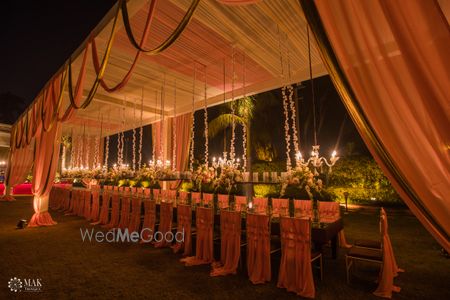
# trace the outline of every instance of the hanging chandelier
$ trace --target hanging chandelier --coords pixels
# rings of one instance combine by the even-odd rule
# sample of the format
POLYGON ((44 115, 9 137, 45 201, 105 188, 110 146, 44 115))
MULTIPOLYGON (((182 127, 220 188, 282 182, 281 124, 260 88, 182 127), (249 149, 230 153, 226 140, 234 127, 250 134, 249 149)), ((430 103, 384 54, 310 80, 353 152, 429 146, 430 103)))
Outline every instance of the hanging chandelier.
POLYGON ((213 157, 212 161, 212 165, 214 169, 222 168, 227 167, 231 167, 236 168, 236 169, 240 167, 240 158, 234 159, 230 158, 229 160, 228 157, 227 152, 223 152, 223 156, 216 159, 216 157, 213 157))
POLYGON ((311 156, 305 161, 300 151, 297 152, 295 156, 296 160, 296 165, 304 167, 309 166, 313 166, 315 175, 319 175, 318 169, 321 169, 324 164, 329 167, 329 172, 331 172, 332 168, 339 159, 340 158, 337 154, 336 150, 333 151, 328 161, 324 156, 320 156, 320 151, 319 153, 320 146, 317 141, 316 120, 316 115, 314 87, 312 73, 311 50, 309 30, 309 27, 307 27, 307 37, 308 49, 309 67, 310 79, 312 96, 313 108, 313 117, 314 139, 314 144, 312 147, 311 156))

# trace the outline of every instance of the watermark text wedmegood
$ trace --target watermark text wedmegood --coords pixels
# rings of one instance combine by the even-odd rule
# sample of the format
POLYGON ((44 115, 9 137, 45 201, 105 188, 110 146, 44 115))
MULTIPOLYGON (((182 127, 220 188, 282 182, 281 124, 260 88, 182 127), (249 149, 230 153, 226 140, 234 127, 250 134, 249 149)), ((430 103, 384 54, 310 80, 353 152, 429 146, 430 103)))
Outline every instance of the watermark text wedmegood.
POLYGON ((111 243, 128 242, 132 242, 136 243, 141 241, 146 243, 154 241, 155 242, 160 242, 164 240, 165 242, 170 243, 174 241, 179 242, 179 243, 184 242, 184 229, 180 232, 174 234, 170 231, 163 233, 159 231, 154 231, 149 228, 143 228, 140 232, 136 231, 131 232, 127 229, 113 229, 107 232, 99 231, 94 231, 94 228, 89 229, 85 228, 84 229, 80 228, 80 232, 82 241, 95 242, 101 243, 106 242, 111 243))

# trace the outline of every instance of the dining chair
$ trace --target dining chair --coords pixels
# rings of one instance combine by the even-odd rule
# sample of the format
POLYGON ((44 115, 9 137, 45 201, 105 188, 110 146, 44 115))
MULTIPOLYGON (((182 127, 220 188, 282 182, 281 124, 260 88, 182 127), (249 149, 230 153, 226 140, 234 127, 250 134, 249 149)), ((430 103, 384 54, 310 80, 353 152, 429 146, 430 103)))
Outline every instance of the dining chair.
POLYGON ((292 202, 294 202, 294 216, 297 217, 303 217, 310 218, 312 217, 312 213, 311 200, 300 200, 296 199, 292 202))
POLYGON ((234 202, 235 210, 237 211, 241 211, 246 210, 247 204, 247 196, 239 196, 235 195, 234 198, 234 202))
POLYGON ((218 194, 218 205, 219 209, 225 209, 229 207, 229 195, 225 194, 218 194))
POLYGON ((99 216, 100 208, 100 204, 99 189, 94 189, 92 192, 92 202, 91 213, 89 219, 90 221, 95 222, 98 220, 99 216))
POLYGON ((161 190, 159 189, 152 189, 152 198, 153 196, 152 200, 158 200, 160 198, 161 194, 161 190))
POLYGON ((183 251, 183 255, 184 257, 188 256, 192 254, 192 209, 190 205, 184 204, 177 204, 177 232, 175 236, 176 238, 176 243, 172 247, 174 253, 179 253, 177 252, 183 251), (179 236, 182 235, 182 238, 179 236))
POLYGON ((188 203, 189 192, 183 191, 179 191, 179 199, 181 203, 186 204, 188 203))
POLYGON ((214 202, 213 198, 214 200, 214 194, 210 193, 203 193, 203 205, 213 207, 214 202))
POLYGON ((128 230, 130 233, 133 232, 138 232, 140 228, 141 218, 141 198, 136 196, 135 196, 131 198, 131 211, 130 220, 128 226, 128 230))
POLYGON ((120 213, 120 219, 119 223, 117 227, 123 230, 128 227, 130 219, 130 201, 131 203, 130 195, 127 195, 122 197, 120 213))
POLYGON ((255 212, 257 213, 264 214, 267 212, 268 204, 268 198, 258 197, 253 197, 253 207, 255 212))
POLYGON ((156 202, 153 200, 145 200, 143 201, 144 205, 144 218, 141 233, 141 239, 140 243, 148 243, 152 241, 153 240, 153 236, 155 232, 156 218, 156 202))
POLYGON ((270 256, 271 252, 270 235, 270 218, 268 215, 247 213, 246 218, 247 251, 247 270, 250 281, 254 284, 261 284, 271 280, 271 265, 270 256))
POLYGON ((83 208, 81 211, 81 216, 87 219, 90 217, 91 209, 91 191, 87 189, 83 191, 83 197, 84 199, 83 204, 83 208))
POLYGON ((192 204, 199 204, 201 201, 201 193, 199 192, 191 192, 191 200, 192 204))
POLYGON ((160 207, 160 220, 158 228, 158 232, 162 235, 159 237, 155 236, 155 240, 156 238, 160 239, 159 241, 155 241, 155 247, 158 248, 167 247, 171 245, 171 242, 167 241, 165 237, 168 232, 171 232, 172 228, 173 208, 173 204, 172 202, 168 202, 164 201, 166 202, 161 202, 160 207))
POLYGON ((302 297, 311 298, 315 298, 315 288, 312 269, 312 265, 315 261, 319 261, 320 267, 320 278, 322 279, 323 273, 322 254, 317 252, 311 252, 311 224, 310 219, 305 219, 286 217, 281 217, 280 221, 281 243, 281 259, 277 286, 280 288, 285 288, 289 291, 291 291, 302 297))
POLYGON ((119 212, 120 214, 120 199, 119 194, 116 193, 112 195, 111 202, 111 215, 108 223, 102 226, 104 228, 108 229, 115 228, 118 226, 120 217, 119 212))
POLYGON ((90 224, 93 225, 99 225, 99 224, 103 225, 108 224, 109 220, 109 213, 111 202, 111 197, 113 192, 112 189, 104 189, 102 193, 102 200, 100 210, 100 214, 98 220, 90 224))
POLYGON ((151 189, 149 188, 145 188, 144 190, 144 194, 146 198, 150 198, 151 194, 151 189))
POLYGON ((272 216, 274 217, 289 216, 289 199, 286 199, 272 198, 272 216))

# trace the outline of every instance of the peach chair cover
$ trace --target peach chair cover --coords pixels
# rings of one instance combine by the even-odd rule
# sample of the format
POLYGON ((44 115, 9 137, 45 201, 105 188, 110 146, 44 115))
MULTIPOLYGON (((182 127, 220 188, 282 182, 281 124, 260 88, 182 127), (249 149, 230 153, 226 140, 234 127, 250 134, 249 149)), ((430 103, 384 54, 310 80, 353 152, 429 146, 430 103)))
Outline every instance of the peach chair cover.
POLYGON ((69 188, 64 188, 62 193, 63 197, 63 204, 61 208, 60 207, 60 211, 67 211, 70 207, 70 194, 71 192, 69 188))
POLYGON ((84 216, 85 196, 84 189, 82 192, 81 190, 78 199, 78 204, 77 208, 76 215, 82 217, 84 216))
POLYGON ((246 221, 247 241, 247 268, 250 281, 254 284, 261 284, 271 280, 270 244, 269 217, 268 215, 256 214, 252 214, 248 213, 246 221))
POLYGON ((72 215, 74 214, 75 204, 75 199, 77 196, 77 190, 72 190, 74 189, 70 190, 70 194, 69 207, 64 211, 65 215, 72 215))
POLYGON ((151 194, 151 189, 150 188, 146 188, 145 187, 144 192, 145 197, 148 197, 149 198, 151 194))
POLYGON ((258 213, 262 214, 267 213, 268 203, 268 198, 263 198, 253 197, 253 207, 255 208, 255 212, 258 213))
POLYGON ((83 215, 85 219, 90 220, 91 214, 91 206, 92 208, 91 201, 91 190, 87 190, 85 191, 84 192, 84 213, 83 215))
POLYGON ((112 228, 116 228, 118 226, 119 222, 120 197, 119 196, 116 192, 115 194, 112 194, 111 203, 112 201, 111 208, 111 216, 108 224, 104 225, 103 227, 108 229, 112 228))
POLYGON ((142 238, 141 243, 150 242, 150 237, 154 235, 155 230, 156 216, 156 202, 153 200, 145 200, 144 202, 143 200, 144 206, 144 219, 142 229, 142 238))
POLYGON ((157 200, 161 194, 161 190, 159 189, 153 189, 152 192, 152 196, 153 196, 152 200, 157 200))
POLYGON ((214 194, 210 193, 203 193, 203 203, 204 205, 213 206, 214 202, 213 200, 214 198, 214 194))
POLYGON ((176 199, 177 191, 178 190, 167 190, 167 195, 169 200, 174 201, 176 199))
POLYGON ((180 242, 176 242, 176 244, 172 247, 174 254, 182 250, 183 250, 183 256, 188 256, 192 254, 192 210, 190 205, 179 204, 177 207, 177 232, 184 232, 184 241, 180 242))
POLYGON ((221 209, 225 209, 229 207, 229 195, 223 194, 218 194, 218 207, 221 209))
POLYGON ((99 219, 97 222, 91 223, 91 225, 106 224, 108 224, 109 218, 109 210, 111 202, 112 189, 112 185, 110 189, 104 189, 102 195, 102 202, 101 206, 99 219))
POLYGON ((398 275, 398 272, 404 272, 404 270, 400 269, 396 266, 395 258, 389 236, 388 231, 387 217, 383 213, 380 217, 380 231, 382 239, 383 263, 380 271, 378 283, 379 283, 377 288, 373 294, 380 297, 388 298, 392 298, 392 292, 400 292, 401 288, 394 285, 394 277, 398 275))
POLYGON ((311 218, 312 216, 311 200, 299 200, 295 199, 294 202, 294 209, 296 210, 300 210, 302 216, 309 217, 311 218))
POLYGON ((120 187, 118 186, 113 186, 113 190, 115 191, 119 191, 120 189, 120 187))
POLYGON ((197 204, 201 202, 201 193, 199 192, 191 192, 191 202, 197 204))
POLYGON ((161 198, 164 200, 169 200, 169 190, 162 190, 160 191, 161 195, 161 198))
POLYGON ((186 266, 199 265, 204 264, 208 264, 212 263, 214 259, 213 250, 213 229, 214 225, 213 208, 197 207, 196 212, 196 228, 197 232, 196 247, 196 252, 195 256, 192 256, 181 259, 180 261, 185 263, 186 266))
POLYGON ((133 194, 137 193, 138 189, 137 187, 131 187, 131 193, 133 194))
POLYGON ((235 209, 236 211, 240 211, 242 210, 242 206, 247 206, 247 197, 245 196, 234 196, 235 204, 235 209))
MULTIPOLYGON (((162 236, 161 241, 155 243, 155 247, 159 248, 171 246, 171 243, 169 242, 164 238, 167 232, 171 232, 172 227, 173 213, 173 203, 171 202, 161 202, 160 209, 160 221, 158 231, 162 233, 162 236)), ((160 239, 159 235, 157 238, 160 239)))
POLYGON ((124 192, 128 194, 131 193, 131 187, 127 187, 129 186, 125 187, 124 188, 124 192))
POLYGON ((91 214, 89 219, 93 222, 94 222, 98 221, 100 209, 99 192, 99 190, 98 189, 94 189, 92 192, 92 201, 91 214))
POLYGON ((140 228, 141 212, 141 199, 137 197, 133 197, 131 200, 131 215, 128 227, 129 232, 138 232, 140 228))
POLYGON ((128 227, 130 220, 130 204, 131 202, 130 195, 128 195, 123 197, 122 196, 120 215, 120 221, 117 227, 123 230, 128 227))
POLYGON ((289 291, 293 292, 302 297, 311 298, 315 298, 315 289, 311 261, 311 248, 310 219, 303 219, 286 217, 282 217, 280 222, 281 242, 282 255, 277 286, 280 288, 285 288, 289 291))
POLYGON ((272 215, 275 216, 288 216, 289 214, 289 199, 281 199, 273 198, 272 201, 272 215))
POLYGON ((220 214, 221 224, 221 257, 220 262, 213 263, 213 268, 210 274, 212 276, 222 276, 230 274, 236 274, 237 269, 239 264, 241 243, 240 244, 241 236, 241 212, 221 210, 220 214))
POLYGON ((142 196, 144 193, 144 188, 136 187, 136 191, 137 195, 142 196))
MULTIPOLYGON (((319 201, 319 211, 320 221, 323 222, 333 222, 341 217, 340 212, 340 206, 338 202, 319 201)), ((349 248, 353 245, 347 243, 344 231, 345 230, 341 230, 338 234, 339 242, 340 246, 344 248, 349 248)))
POLYGON ((387 240, 383 247, 387 247, 392 253, 392 268, 394 271, 394 276, 397 276, 399 272, 404 272, 404 270, 398 267, 395 257, 392 247, 389 235, 387 234, 388 228, 388 218, 386 212, 383 207, 382 207, 380 211, 380 215, 385 217, 385 219, 386 225, 385 223, 386 237, 387 240))
POLYGON ((189 194, 188 192, 184 191, 179 191, 179 201, 180 199, 183 203, 187 203, 188 198, 189 194))

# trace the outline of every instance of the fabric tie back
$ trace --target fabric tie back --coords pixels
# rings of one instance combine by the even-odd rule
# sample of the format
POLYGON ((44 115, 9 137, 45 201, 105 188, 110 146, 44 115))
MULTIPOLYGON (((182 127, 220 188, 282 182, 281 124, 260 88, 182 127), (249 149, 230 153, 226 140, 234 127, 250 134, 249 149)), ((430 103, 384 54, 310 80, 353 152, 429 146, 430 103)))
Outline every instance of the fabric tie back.
POLYGON ((120 206, 120 198, 118 194, 116 193, 115 192, 112 196, 111 201, 112 202, 111 207, 111 216, 108 224, 104 225, 103 227, 108 229, 115 228, 118 226, 119 222, 119 216, 120 210, 119 212, 120 206))
POLYGON ((234 197, 235 209, 237 211, 241 211, 246 210, 247 202, 247 197, 245 196, 236 196, 234 197))
POLYGON ((213 250, 213 225, 214 227, 213 209, 201 207, 197 207, 196 214, 196 228, 197 232, 196 247, 196 252, 195 256, 187 257, 180 260, 182 262, 187 266, 197 265, 204 264, 208 264, 212 263, 214 259, 213 250))
POLYGON ((387 216, 382 214, 381 213, 380 220, 380 232, 382 240, 383 262, 380 272, 378 282, 379 283, 377 288, 373 294, 380 297, 388 298, 392 298, 392 292, 400 292, 401 288, 394 285, 394 279, 398 274, 398 272, 405 272, 397 266, 391 243, 388 232, 387 216))
POLYGON ((155 230, 156 216, 156 202, 152 200, 145 200, 144 202, 143 200, 144 206, 144 219, 142 229, 142 238, 141 243, 148 242, 150 241, 150 237, 154 234, 155 230))
POLYGON ((91 214, 91 192, 90 190, 86 190, 85 192, 84 190, 84 211, 83 215, 85 219, 90 220, 91 214))
POLYGON ((225 209, 229 207, 229 195, 222 194, 218 194, 218 205, 220 209, 225 209))
POLYGON ((181 241, 177 241, 175 245, 172 248, 175 254, 179 252, 179 251, 183 251, 183 256, 188 256, 192 254, 192 210, 190 205, 179 204, 177 207, 177 235, 184 233, 184 239, 181 241))
POLYGON ((89 220, 91 220, 93 222, 99 221, 98 220, 99 216, 100 206, 99 191, 100 190, 96 189, 92 191, 92 201, 91 214, 89 220))
POLYGON ((221 257, 220 262, 213 263, 212 267, 211 276, 222 276, 230 274, 236 274, 237 269, 240 257, 241 239, 241 212, 221 210, 220 214, 221 226, 221 257))
POLYGON ((281 247, 282 253, 277 287, 281 288, 285 288, 289 291, 293 292, 302 297, 311 298, 315 298, 315 289, 311 261, 311 251, 310 220, 305 219, 282 217, 280 221, 281 241, 281 247))
POLYGON ((130 219, 130 201, 131 203, 130 196, 129 195, 122 197, 120 216, 120 221, 118 227, 119 228, 123 230, 128 227, 130 219))
POLYGON ((246 224, 247 236, 247 268, 250 281, 254 284, 261 284, 271 280, 270 246, 269 216, 263 215, 247 214, 246 224))
POLYGON ((289 199, 274 199, 276 198, 272 199, 272 215, 275 216, 288 216, 289 214, 289 199))
POLYGON ((305 217, 310 218, 312 217, 312 213, 311 200, 299 200, 295 199, 294 202, 295 217, 305 217))
POLYGON ((260 198, 254 197, 253 200, 253 204, 254 210, 256 213, 263 214, 267 213, 268 203, 268 198, 260 198))
POLYGON ((161 190, 159 189, 153 189, 152 192, 152 198, 153 196, 152 200, 156 200, 160 197, 161 193, 161 190))
POLYGON ((199 192, 191 192, 191 201, 192 203, 199 204, 201 201, 201 193, 199 192))
POLYGON ((214 202, 213 200, 214 198, 214 194, 208 193, 203 193, 203 205, 213 206, 214 202))
MULTIPOLYGON (((157 242, 156 241, 155 247, 159 248, 171 246, 171 243, 167 241, 166 237, 165 239, 167 233, 171 231, 172 227, 173 211, 173 203, 171 202, 162 202, 160 206, 160 222, 158 230, 161 234, 161 240, 157 242)), ((158 239, 160 238, 158 237, 154 237, 158 239)))
POLYGON ((130 233, 133 232, 138 232, 140 228, 141 210, 141 198, 135 197, 133 197, 131 201, 131 215, 130 220, 128 225, 128 229, 130 233))

